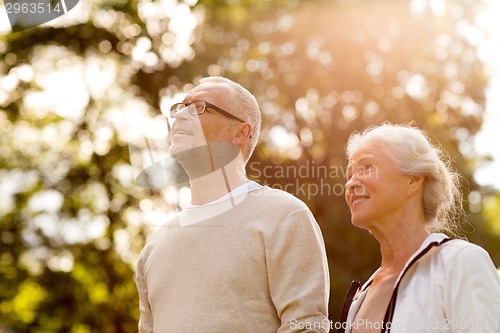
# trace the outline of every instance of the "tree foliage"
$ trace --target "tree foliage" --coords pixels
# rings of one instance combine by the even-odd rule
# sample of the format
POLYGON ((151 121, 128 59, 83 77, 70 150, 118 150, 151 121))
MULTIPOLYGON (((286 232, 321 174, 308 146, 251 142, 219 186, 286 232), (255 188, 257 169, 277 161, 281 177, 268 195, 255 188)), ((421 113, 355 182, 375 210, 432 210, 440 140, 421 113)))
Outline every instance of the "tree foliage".
POLYGON ((81 3, 64 17, 47 25, 3 36, 0 42, 0 138, 0 264, 0 323, 6 332, 135 332, 138 318, 138 302, 133 278, 135 261, 149 231, 179 204, 179 197, 169 189, 145 190, 134 183, 127 133, 161 113, 200 76, 224 75, 241 83, 256 95, 264 115, 261 141, 247 168, 248 176, 270 186, 284 189, 306 201, 322 228, 331 268, 332 288, 330 315, 336 321, 347 285, 353 278, 364 280, 380 264, 377 245, 370 235, 353 227, 343 196, 345 164, 344 147, 350 132, 385 121, 414 123, 422 128, 451 155, 453 165, 463 177, 465 206, 471 223, 464 226, 465 235, 489 251, 498 267, 500 263, 499 198, 494 190, 477 187, 472 173, 481 161, 472 148, 472 141, 482 124, 485 102, 484 91, 488 78, 477 55, 474 18, 482 4, 468 1, 443 1, 443 8, 419 7, 420 1, 373 0, 357 1, 264 1, 260 0, 142 1, 113 0, 81 3))

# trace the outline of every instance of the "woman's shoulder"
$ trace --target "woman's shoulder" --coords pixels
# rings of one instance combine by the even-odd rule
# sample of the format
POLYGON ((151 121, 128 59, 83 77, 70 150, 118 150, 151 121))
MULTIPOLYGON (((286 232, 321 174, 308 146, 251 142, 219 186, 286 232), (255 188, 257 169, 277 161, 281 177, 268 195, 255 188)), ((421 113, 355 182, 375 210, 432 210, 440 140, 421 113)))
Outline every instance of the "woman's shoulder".
POLYGON ((444 253, 454 254, 458 254, 462 252, 467 252, 481 254, 487 254, 487 251, 480 246, 463 239, 451 239, 451 240, 443 244, 442 247, 444 253))
POLYGON ((484 264, 491 265, 493 264, 491 258, 489 254, 485 249, 480 246, 463 239, 452 239, 442 245, 438 255, 443 261, 448 262, 459 262, 462 266, 469 265, 479 265, 484 264))

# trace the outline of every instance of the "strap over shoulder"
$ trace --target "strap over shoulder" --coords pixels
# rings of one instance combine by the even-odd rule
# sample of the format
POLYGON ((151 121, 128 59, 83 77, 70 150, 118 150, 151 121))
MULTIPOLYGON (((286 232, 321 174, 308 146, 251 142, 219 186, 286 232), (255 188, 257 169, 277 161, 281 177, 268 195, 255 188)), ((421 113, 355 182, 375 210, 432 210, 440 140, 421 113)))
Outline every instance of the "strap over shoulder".
POLYGON ((434 247, 440 246, 449 241, 454 240, 451 238, 444 238, 443 240, 431 242, 430 244, 411 260, 411 261, 406 267, 402 274, 400 276, 395 286, 392 294, 391 299, 385 314, 381 333, 389 333, 391 329, 391 324, 395 309, 396 305, 398 290, 401 282, 404 276, 411 267, 422 257, 426 254, 434 247))
POLYGON ((356 280, 354 280, 351 284, 347 293, 345 297, 344 302, 342 309, 340 321, 341 324, 338 333, 344 333, 345 331, 345 324, 347 320, 349 310, 352 303, 353 299, 356 294, 360 289, 361 285, 360 281, 356 280))

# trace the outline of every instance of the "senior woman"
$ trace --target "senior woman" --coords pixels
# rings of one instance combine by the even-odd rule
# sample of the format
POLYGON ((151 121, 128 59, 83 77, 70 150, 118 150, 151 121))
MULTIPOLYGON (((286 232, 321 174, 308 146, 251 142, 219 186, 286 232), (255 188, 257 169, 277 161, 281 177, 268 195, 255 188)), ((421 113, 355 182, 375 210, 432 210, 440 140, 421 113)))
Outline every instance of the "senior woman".
POLYGON ((445 234, 431 232, 436 230, 449 231, 454 216, 462 212, 458 176, 450 167, 442 152, 432 144, 426 135, 418 128, 402 125, 383 124, 351 135, 346 150, 349 161, 345 197, 350 210, 353 225, 369 231, 379 243, 381 254, 381 265, 363 286, 353 284, 347 295, 341 319, 343 323, 339 332, 399 332, 403 333, 454 332, 500 332, 500 278, 487 252, 480 247, 463 240, 448 238, 445 234))

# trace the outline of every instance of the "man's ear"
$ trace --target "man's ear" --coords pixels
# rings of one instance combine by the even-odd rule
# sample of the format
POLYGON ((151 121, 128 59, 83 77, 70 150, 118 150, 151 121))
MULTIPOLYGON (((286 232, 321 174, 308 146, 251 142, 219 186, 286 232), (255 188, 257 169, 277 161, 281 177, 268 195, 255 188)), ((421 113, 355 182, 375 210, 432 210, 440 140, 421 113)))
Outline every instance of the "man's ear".
POLYGON ((408 187, 408 194, 411 195, 418 191, 421 188, 423 188, 423 184, 425 179, 425 176, 423 175, 411 175, 409 176, 408 187))
POLYGON ((241 146, 244 142, 249 140, 252 136, 253 128, 251 124, 247 122, 241 124, 237 127, 237 131, 234 137, 233 138, 232 143, 236 145, 241 146))

